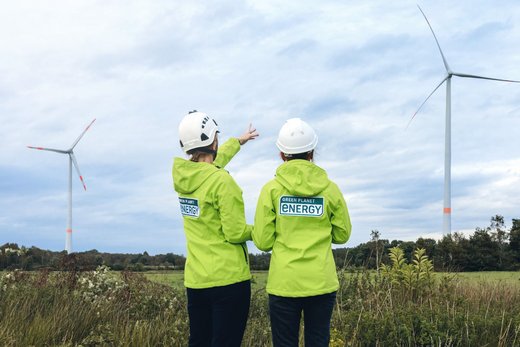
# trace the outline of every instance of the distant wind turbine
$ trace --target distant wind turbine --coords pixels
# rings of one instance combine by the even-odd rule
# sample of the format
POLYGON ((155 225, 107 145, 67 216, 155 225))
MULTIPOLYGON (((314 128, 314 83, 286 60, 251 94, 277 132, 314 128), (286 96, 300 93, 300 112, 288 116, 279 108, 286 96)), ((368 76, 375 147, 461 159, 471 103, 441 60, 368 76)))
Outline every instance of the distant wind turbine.
POLYGON ((504 79, 493 78, 475 75, 463 73, 458 73, 451 70, 441 48, 437 38, 425 14, 418 4, 419 9, 426 21, 434 37, 446 70, 446 75, 428 96, 419 107, 410 120, 408 126, 420 110, 427 101, 444 82, 446 82, 446 110, 445 133, 445 151, 444 174, 444 195, 443 218, 443 234, 445 235, 451 232, 451 147, 451 80, 452 76, 467 78, 481 79, 507 82, 520 83, 520 81, 504 79))
POLYGON ((67 154, 69 157, 69 164, 68 187, 68 219, 66 232, 66 236, 65 249, 68 254, 72 253, 72 166, 74 166, 86 192, 86 186, 83 177, 80 172, 79 167, 77 162, 73 151, 75 147, 96 119, 94 119, 85 129, 81 134, 74 142, 70 148, 65 150, 55 149, 39 147, 27 146, 28 148, 47 151, 58 152, 56 153, 67 154))

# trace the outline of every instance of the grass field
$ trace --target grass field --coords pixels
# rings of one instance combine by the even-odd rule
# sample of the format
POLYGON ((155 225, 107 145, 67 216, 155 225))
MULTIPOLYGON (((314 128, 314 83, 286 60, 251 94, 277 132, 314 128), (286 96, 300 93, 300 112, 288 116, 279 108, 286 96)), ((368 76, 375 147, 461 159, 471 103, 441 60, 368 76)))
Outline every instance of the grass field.
MULTIPOLYGON (((154 272, 146 272, 145 275, 148 279, 157 283, 168 285, 175 288, 183 290, 184 288, 183 279, 184 281, 184 273, 181 271, 156 271, 154 272)), ((252 271, 252 292, 260 289, 265 288, 267 280, 267 271, 252 271)))
MULTIPOLYGON (((449 273, 435 273, 436 277, 446 276, 452 276, 463 282, 470 284, 499 284, 518 285, 520 288, 520 272, 506 271, 504 272, 471 272, 449 273)), ((182 271, 158 271, 156 272, 148 272, 144 274, 149 280, 183 290, 184 288, 183 281, 184 275, 182 271)), ((253 283, 252 291, 253 291, 265 288, 267 280, 268 271, 252 271, 253 283)), ((346 276, 352 276, 353 274, 346 273, 346 276)), ((375 276, 375 271, 373 273, 375 276)))
POLYGON ((491 271, 487 272, 471 272, 453 273, 462 279, 475 283, 501 283, 515 285, 520 285, 520 272, 504 272, 491 271))
MULTIPOLYGON (((431 273, 427 258, 419 258, 417 264, 403 264, 384 269, 379 277, 375 271, 365 270, 353 273, 339 271, 340 285, 331 324, 331 346, 520 346, 520 272, 431 273)), ((17 271, 0 273, 0 346, 186 346, 189 334, 183 273, 178 271, 137 273, 117 272, 102 267, 92 272, 29 272, 17 271)), ((267 296, 265 290, 267 272, 253 272, 253 281, 250 312, 242 346, 271 347, 267 296)))

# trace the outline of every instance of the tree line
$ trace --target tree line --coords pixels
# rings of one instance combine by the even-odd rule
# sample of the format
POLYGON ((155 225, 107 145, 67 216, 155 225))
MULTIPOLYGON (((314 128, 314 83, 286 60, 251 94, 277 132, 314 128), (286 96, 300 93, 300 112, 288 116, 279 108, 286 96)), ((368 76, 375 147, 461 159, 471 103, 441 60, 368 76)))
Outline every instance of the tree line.
MULTIPOLYGON (((491 218, 489 227, 478 228, 469 236, 457 232, 445 235, 439 240, 428 238, 419 238, 415 241, 388 240, 381 238, 381 233, 377 230, 372 230, 370 241, 348 248, 338 248, 333 250, 334 259, 338 268, 362 268, 377 269, 381 263, 389 264, 389 248, 400 247, 410 262, 415 249, 424 248, 428 257, 433 260, 435 271, 493 271, 520 270, 520 219, 513 219, 511 227, 507 229, 503 216, 497 215, 491 218)), ((186 260, 184 256, 171 253, 154 255, 149 255, 146 251, 139 254, 107 253, 94 250, 67 255, 65 251, 55 252, 34 247, 27 248, 10 242, 0 246, 0 270, 10 270, 19 269, 31 271, 40 269, 57 270, 67 270, 73 268, 79 270, 90 270, 105 264, 114 270, 144 271, 151 270, 183 270, 186 260)), ((250 254, 249 261, 252 270, 265 270, 269 269, 270 253, 250 254)))
POLYGON ((101 265, 105 265, 116 271, 126 270, 133 271, 160 270, 172 270, 183 269, 186 260, 184 256, 171 253, 155 255, 149 255, 146 251, 138 254, 112 253, 100 252, 93 250, 68 254, 64 251, 58 252, 47 250, 43 250, 37 247, 20 247, 16 244, 12 243, 6 243, 0 247, 0 270, 11 270, 18 269, 30 271, 43 269, 52 270, 68 270, 72 268, 79 270, 92 270, 101 265))
POLYGON ((375 230, 371 231, 371 240, 352 248, 343 248, 334 250, 335 261, 338 267, 363 267, 375 269, 382 263, 386 264, 390 263, 388 255, 390 248, 398 247, 403 250, 406 257, 410 262, 415 249, 423 248, 430 259, 432 259, 435 271, 505 271, 520 270, 520 219, 512 219, 512 226, 507 228, 503 216, 495 215, 490 220, 490 226, 483 228, 477 227, 471 235, 466 235, 456 232, 445 235, 439 240, 428 238, 419 238, 415 241, 403 241, 382 239, 379 231, 375 230))

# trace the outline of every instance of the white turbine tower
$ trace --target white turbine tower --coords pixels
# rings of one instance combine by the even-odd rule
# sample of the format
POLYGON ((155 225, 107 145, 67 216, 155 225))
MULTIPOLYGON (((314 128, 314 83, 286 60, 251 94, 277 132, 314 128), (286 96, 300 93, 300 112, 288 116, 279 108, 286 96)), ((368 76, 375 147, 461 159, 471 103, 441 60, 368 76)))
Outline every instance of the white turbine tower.
POLYGON ((74 166, 81 181, 85 190, 86 190, 86 187, 73 151, 75 147, 96 119, 94 119, 85 129, 81 134, 74 142, 70 148, 65 150, 55 149, 40 147, 27 146, 28 148, 47 151, 50 151, 68 155, 69 159, 68 191, 68 219, 67 223, 66 236, 65 249, 68 254, 72 253, 72 166, 74 166))
POLYGON ((446 71, 446 75, 442 80, 428 96, 419 107, 412 117, 409 123, 412 121, 422 107, 427 101, 444 82, 446 82, 446 110, 445 133, 445 151, 444 174, 444 195, 443 218, 443 234, 445 235, 451 232, 451 77, 456 76, 466 78, 483 79, 487 80, 520 83, 520 81, 494 78, 455 72, 451 70, 441 48, 437 38, 426 16, 419 5, 418 6, 428 25, 433 35, 442 58, 446 71))

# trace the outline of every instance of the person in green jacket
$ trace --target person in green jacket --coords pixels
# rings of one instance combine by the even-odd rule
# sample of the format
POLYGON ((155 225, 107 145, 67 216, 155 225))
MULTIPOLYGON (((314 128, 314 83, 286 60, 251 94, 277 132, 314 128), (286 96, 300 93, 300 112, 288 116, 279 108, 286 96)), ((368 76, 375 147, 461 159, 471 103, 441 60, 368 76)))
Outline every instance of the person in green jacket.
POLYGON ((258 249, 272 252, 266 289, 269 295, 269 309, 274 347, 298 346, 299 329, 302 312, 304 317, 304 334, 306 346, 328 346, 330 337, 330 321, 337 291, 339 286, 331 244, 343 244, 350 238, 351 224, 346 202, 338 186, 329 179, 325 171, 313 163, 314 151, 317 145, 318 137, 312 128, 305 122, 298 118, 288 119, 280 130, 277 143, 283 162, 276 171, 276 176, 262 188, 256 209, 254 229, 252 233, 253 241, 258 249))
POLYGON ((229 173, 223 169, 240 149, 240 146, 257 137, 258 133, 250 126, 246 133, 237 138, 232 138, 219 147, 218 142, 218 125, 214 119, 202 112, 193 111, 184 117, 179 126, 180 147, 189 155, 189 159, 175 158, 172 171, 174 187, 179 197, 180 211, 182 215, 187 243, 187 258, 185 266, 184 283, 187 290, 187 296, 190 331, 189 346, 240 346, 247 320, 250 298, 250 274, 246 241, 251 239, 252 226, 246 224, 242 192, 229 173))

